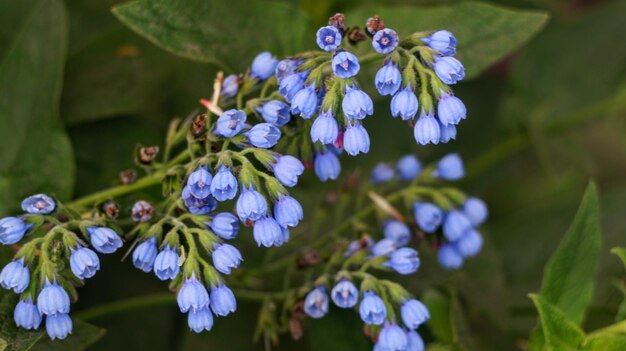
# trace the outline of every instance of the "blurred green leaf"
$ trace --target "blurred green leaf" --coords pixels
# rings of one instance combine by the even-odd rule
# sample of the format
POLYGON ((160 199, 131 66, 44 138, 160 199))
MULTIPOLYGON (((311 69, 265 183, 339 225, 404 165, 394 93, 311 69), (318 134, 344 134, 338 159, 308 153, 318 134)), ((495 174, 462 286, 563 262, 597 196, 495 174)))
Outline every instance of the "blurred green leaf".
POLYGON ((218 0, 196 1, 191 2, 182 0, 137 0, 114 8, 113 13, 125 24, 157 45, 178 55, 205 62, 212 62, 230 70, 242 70, 249 65, 252 58, 261 51, 269 51, 276 55, 293 54, 305 48, 305 43, 314 43, 304 39, 307 28, 307 19, 291 4, 284 2, 249 0, 232 0, 227 2, 218 0))
POLYGON ((362 324, 353 311, 333 308, 329 314, 322 319, 318 320, 309 320, 307 328, 307 340, 311 351, 331 351, 354 350, 365 350, 370 349, 372 344, 363 333, 362 324))
POLYGON ((384 19, 387 26, 397 31, 400 36, 408 35, 414 32, 444 29, 450 30, 458 39, 457 57, 462 61, 466 69, 466 78, 470 79, 477 76, 491 65, 521 46, 542 29, 547 22, 549 17, 547 13, 539 11, 516 10, 491 4, 476 2, 463 2, 459 4, 440 6, 383 6, 375 5, 349 10, 346 16, 348 22, 364 23, 367 18, 374 14, 378 14, 384 19))
MULTIPOLYGON (((593 290, 593 276, 597 266, 600 248, 599 201, 595 184, 593 182, 588 185, 575 218, 557 250, 550 259, 545 268, 541 292, 542 298, 559 309, 566 319, 578 325, 582 322, 585 311, 591 301, 593 290)), ((541 335, 547 329, 541 325, 532 333, 530 341, 532 350, 540 350, 544 340, 548 343, 548 335, 541 335)), ((544 320, 540 315, 540 325, 544 320)))
POLYGON ((616 247, 611 250, 611 253, 617 255, 625 266, 626 268, 626 248, 616 247))
POLYGON ((580 350, 583 351, 621 351, 626 350, 626 337, 617 335, 601 335, 603 336, 594 337, 586 340, 583 346, 580 350))
POLYGON ((569 320, 559 308, 549 302, 540 295, 536 294, 528 294, 535 305, 539 314, 541 325, 545 339, 545 344, 548 350, 578 350, 578 347, 584 338, 584 333, 576 324, 569 320))
POLYGON ((38 343, 33 347, 32 351, 64 351, 68 350, 75 351, 81 351, 85 349, 96 342, 105 335, 106 331, 103 329, 79 320, 73 320, 73 327, 72 334, 63 340, 51 340, 47 338, 38 343))
POLYGON ((44 191, 63 199, 70 197, 73 182, 74 170, 72 147, 58 117, 59 103, 67 41, 67 18, 64 6, 59 0, 40 0, 31 9, 21 26, 15 31, 15 35, 0 64, 0 146, 0 214, 16 207, 20 199, 35 192, 44 191))
POLYGON ((2 290, 0 293, 0 337, 8 344, 4 347, 6 351, 26 351, 30 349, 43 337, 44 333, 41 329, 37 331, 28 331, 24 329, 16 327, 13 318, 14 307, 18 301, 18 296, 6 290, 2 290))
POLYGON ((454 342, 454 338, 451 319, 451 304, 449 298, 435 290, 429 289, 423 294, 422 299, 423 303, 427 306, 431 317, 426 325, 431 332, 437 339, 437 340, 451 344, 454 342))

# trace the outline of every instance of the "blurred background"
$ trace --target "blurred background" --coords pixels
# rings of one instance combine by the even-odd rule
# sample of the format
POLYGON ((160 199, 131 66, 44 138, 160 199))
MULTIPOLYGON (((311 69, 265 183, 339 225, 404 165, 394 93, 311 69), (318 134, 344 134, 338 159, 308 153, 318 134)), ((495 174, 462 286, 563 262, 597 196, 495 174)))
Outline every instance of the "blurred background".
MULTIPOLYGON (((587 330, 611 323, 624 294, 613 283, 624 275, 622 264, 607 250, 626 243, 626 47, 624 43, 626 0, 501 0, 482 3, 529 15, 506 27, 507 18, 485 17, 482 23, 467 24, 467 33, 457 33, 459 55, 463 61, 465 45, 474 48, 467 79, 453 88, 468 107, 468 119, 459 125, 457 141, 445 145, 417 147, 407 126, 389 117, 387 99, 377 98, 374 117, 365 123, 372 136, 372 150, 368 155, 342 160, 345 169, 362 168, 365 175, 376 162, 394 160, 407 153, 415 153, 425 163, 452 151, 461 153, 469 172, 462 185, 467 192, 487 201, 491 214, 484 231, 486 243, 481 254, 456 273, 440 270, 432 253, 424 252, 421 271, 403 283, 419 296, 430 288, 456 292, 468 330, 480 350, 520 350, 536 322, 536 314, 527 293, 539 290, 544 266, 569 226, 589 178, 597 181, 601 196, 602 250, 592 304, 584 324, 587 330), (489 35, 470 36, 493 25, 489 35)), ((24 195, 52 189, 62 198, 73 198, 119 183, 119 171, 133 167, 133 151, 136 145, 161 145, 170 119, 185 116, 199 108, 198 99, 209 97, 215 73, 219 70, 245 69, 256 53, 241 47, 255 42, 258 33, 246 22, 250 12, 246 1, 213 2, 228 23, 218 35, 221 40, 208 40, 202 50, 220 55, 220 45, 238 44, 227 48, 236 59, 217 63, 201 62, 190 52, 177 55, 152 43, 160 40, 137 34, 113 15, 110 8, 124 1, 104 0, 65 0, 65 14, 25 31, 24 22, 37 20, 31 13, 51 0, 0 0, 0 73, 17 72, 21 61, 34 59, 28 55, 6 60, 15 41, 44 31, 54 36, 60 26, 66 26, 66 53, 42 58, 60 70, 35 75, 7 74, 0 87, 0 145, 0 215, 11 213, 24 195), (19 85, 16 94, 8 94, 7 83, 19 85), (16 119, 19 112, 28 118, 16 119)), ((153 307, 88 319, 90 323, 107 331, 89 350, 136 349, 163 350, 263 350, 263 343, 252 343, 258 306, 241 302, 236 314, 218 320, 211 332, 196 335, 188 331, 184 317, 174 304, 158 304, 153 307)), ((450 28, 472 16, 454 1, 305 0, 285 2, 291 11, 262 13, 269 22, 284 23, 271 16, 293 16, 304 20, 301 39, 293 48, 314 48, 313 32, 337 11, 347 13, 347 23, 362 26, 368 15, 381 14, 389 27, 395 28, 396 18, 386 15, 405 7, 402 27, 417 31, 450 28), (435 7, 451 8, 442 28, 431 28, 439 22, 412 16, 435 7)), ((72 308, 75 312, 118 300, 164 291, 167 285, 120 261, 121 254, 103 258, 103 270, 80 290, 80 300, 72 308)), ((295 343, 287 334, 281 339, 280 350, 366 350, 371 348, 356 314, 335 310, 321 321, 306 321, 304 337, 295 343)), ((297 194, 301 198, 333 189, 333 184, 320 184, 309 173, 297 194)), ((372 73, 361 75, 362 85, 371 87, 372 73)), ((34 51, 55 50, 44 45, 34 51)), ((36 348, 50 348, 50 344, 39 344, 36 348)), ((426 340, 435 338, 425 331, 426 340)), ((280 29, 291 34, 288 26, 280 29)))

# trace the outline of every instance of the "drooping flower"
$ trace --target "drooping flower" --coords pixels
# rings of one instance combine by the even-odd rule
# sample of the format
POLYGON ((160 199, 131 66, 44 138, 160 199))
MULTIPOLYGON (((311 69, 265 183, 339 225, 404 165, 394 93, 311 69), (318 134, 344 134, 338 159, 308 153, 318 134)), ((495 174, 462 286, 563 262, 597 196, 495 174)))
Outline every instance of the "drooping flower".
POLYGON ((425 202, 416 202, 413 207, 414 212, 414 216, 417 223, 421 230, 427 233, 432 233, 436 231, 442 223, 443 219, 443 212, 440 208, 433 204, 425 202))
POLYGON ((460 253, 456 249, 452 244, 443 244, 439 249, 438 254, 437 252, 438 260, 443 268, 450 270, 453 269, 457 269, 461 267, 464 260, 460 253))
POLYGON ((351 53, 344 51, 338 53, 333 57, 331 65, 334 74, 339 77, 344 79, 353 77, 358 73, 360 69, 360 65, 357 57, 351 53))
POLYGON ((443 57, 435 57, 435 61, 434 68, 435 72, 440 79, 445 83, 449 85, 455 84, 461 80, 465 77, 465 71, 463 66, 461 62, 455 58, 448 56, 443 57))
POLYGON ((29 284, 30 280, 30 273, 28 268, 24 262, 24 257, 19 258, 19 259, 12 261, 5 266, 0 273, 0 284, 4 289, 11 290, 18 294, 26 290, 29 284))
POLYGON ((353 125, 349 124, 345 132, 343 141, 345 150, 349 155, 354 156, 358 155, 360 153, 368 153, 370 146, 370 140, 369 136, 367 132, 360 123, 356 123, 353 125))
POLYGON ((213 197, 219 201, 224 201, 232 199, 236 196, 238 186, 236 177, 232 173, 230 169, 222 164, 213 178, 210 184, 210 192, 213 196, 213 197))
POLYGON ((212 256, 214 267, 220 272, 224 274, 230 274, 232 269, 238 268, 242 260, 242 256, 238 249, 231 245, 227 244, 216 244, 213 251, 212 256))
POLYGON ((147 273, 151 271, 153 268, 158 249, 156 245, 156 238, 157 237, 153 236, 149 239, 144 241, 137 246, 133 252, 132 256, 133 264, 135 267, 147 273))
POLYGON ((4 245, 11 245, 16 243, 20 241, 28 230, 32 227, 32 224, 25 223, 23 219, 16 217, 6 217, 1 219, 0 220, 0 243, 4 245))
POLYGON ((436 171, 435 171, 434 175, 439 178, 445 180, 458 180, 464 176, 464 168, 463 163, 460 157, 457 153, 453 153, 445 156, 438 162, 436 171))
POLYGON ((411 235, 410 228, 404 223, 397 220, 387 220, 384 225, 383 230, 385 238, 387 238, 391 240, 395 243, 397 247, 403 246, 409 243, 411 235))
POLYGON ((251 77, 257 77, 261 80, 266 80, 274 74, 278 61, 271 53, 267 52, 262 52, 254 58, 250 69, 251 73, 251 77))
POLYGON ((393 95, 397 92, 401 85, 402 80, 401 73, 396 64, 390 60, 378 70, 375 77, 375 86, 378 91, 382 96, 389 95, 393 95))
POLYGON ((330 151, 326 150, 322 152, 316 154, 314 161, 314 169, 316 174, 321 181, 325 181, 329 179, 333 180, 337 179, 341 171, 341 165, 336 155, 330 151))
POLYGON ((216 125, 214 132, 216 134, 228 138, 233 137, 236 135, 244 128, 247 117, 245 112, 241 110, 231 109, 223 112, 217 120, 216 125))
POLYGON ((275 177, 277 178, 280 183, 288 187, 292 187, 296 185, 299 177, 304 171, 304 166, 300 160, 292 156, 288 155, 281 156, 276 156, 275 158, 276 162, 271 165, 273 169, 275 177))
POLYGON ((486 204, 481 199, 474 197, 470 197, 464 202, 462 210, 466 217, 470 220, 471 224, 475 227, 483 223, 487 219, 488 215, 488 210, 486 204))
POLYGON ((59 314, 48 315, 46 318, 46 331, 49 336, 52 340, 59 339, 64 339, 71 334, 73 326, 71 319, 67 313, 57 313, 59 314))
POLYGON ((479 253, 482 247, 483 243, 483 239, 479 232, 473 229, 471 229, 463 235, 454 243, 456 250, 460 255, 466 258, 474 256, 479 253))
POLYGON ((76 277, 80 279, 84 279, 93 277, 100 268, 100 264, 99 259, 96 253, 90 249, 79 245, 76 249, 71 249, 70 262, 71 271, 76 277))
POLYGON ((188 325, 190 329, 197 333, 204 331, 202 330, 210 331, 213 325, 213 316, 208 306, 198 309, 191 309, 188 314, 188 325))
POLYGON ((42 320, 42 316, 38 309, 32 301, 30 297, 28 297, 24 300, 20 299, 14 310, 14 320, 17 326, 29 330, 34 330, 38 329, 40 325, 42 320))
POLYGON ((283 227, 293 227, 297 226, 299 222, 303 217, 303 209, 301 205, 297 200, 292 197, 287 195, 282 195, 274 205, 274 215, 277 222, 283 227))
POLYGON ((213 177, 206 166, 200 166, 194 171, 190 174, 187 181, 187 185, 192 195, 197 198, 202 199, 208 197, 211 193, 211 189, 210 189, 213 177))
POLYGON ((395 170, 387 163, 378 163, 372 171, 371 178, 371 182, 375 184, 387 182, 393 178, 395 174, 395 170))
POLYGON ((190 310, 198 310, 208 306, 210 301, 208 292, 201 282, 197 280, 193 272, 190 277, 186 279, 177 295, 177 302, 180 310, 184 313, 188 312, 190 310))
POLYGON ((442 55, 447 56, 451 56, 455 55, 456 51, 457 40, 452 33, 446 30, 442 30, 432 33, 430 36, 420 39, 430 47, 435 50, 439 51, 442 55))
POLYGON ((21 204, 22 210, 28 213, 33 214, 50 214, 55 210, 56 206, 54 199, 44 194, 38 194, 29 197, 23 200, 21 204))
POLYGON ((383 324, 387 314, 386 308, 383 300, 379 297, 372 291, 366 291, 364 295, 363 299, 360 304, 359 309, 360 316, 364 323, 370 325, 379 325, 383 324))
POLYGON ((239 83, 240 80, 238 76, 234 74, 231 74, 224 79, 222 84, 222 88, 220 94, 220 95, 225 97, 228 98, 232 97, 236 95, 239 89, 239 83))
POLYGON ((432 113, 425 114, 423 110, 414 127, 414 135, 416 142, 422 145, 426 145, 430 143, 434 144, 438 144, 440 140, 440 129, 439 124, 435 118, 432 113))
POLYGON ((443 233, 446 238, 450 241, 456 241, 468 231, 473 228, 469 220, 461 211, 457 210, 451 210, 446 216, 443 225, 443 233))
POLYGON ((306 314, 312 318, 318 319, 324 316, 328 311, 329 305, 329 301, 328 296, 324 287, 323 286, 319 286, 308 293, 305 299, 304 304, 304 310, 306 314))
POLYGON ((310 132, 312 141, 315 142, 319 141, 323 144, 331 144, 335 142, 337 138, 339 133, 339 129, 338 124, 334 116, 330 110, 320 113, 319 115, 314 121, 310 132))
POLYGON ((278 222, 272 217, 263 217, 256 221, 253 228, 253 236, 259 247, 260 246, 268 247, 275 246, 279 246, 284 243, 283 232, 278 222))
POLYGON ((399 90, 393 97, 391 103, 391 107, 392 117, 396 117, 400 116, 402 120, 412 120, 415 116, 418 110, 418 100, 412 89, 410 85, 408 85, 403 89, 399 90))
POLYGON ((313 117, 317 111, 318 103, 318 95, 314 84, 311 84, 301 89, 293 95, 291 102, 291 113, 295 115, 299 115, 306 119, 313 117))
POLYGON ((119 236, 116 232, 109 228, 103 227, 88 227, 87 230, 90 236, 90 241, 95 250, 105 254, 109 254, 114 252, 121 247, 122 247, 123 243, 119 236))
POLYGON ((415 299, 411 299, 404 302, 401 308, 401 314, 402 320, 406 327, 411 330, 414 330, 424 323, 431 317, 427 308, 423 303, 415 299))
POLYGON ((438 102, 437 107, 437 115, 439 120, 442 124, 447 125, 451 124, 454 125, 458 124, 461 120, 466 118, 467 111, 465 106, 462 101, 453 95, 443 92, 438 102))
POLYGON ((409 181, 414 179, 420 174, 421 170, 421 165, 418 159, 413 155, 406 155, 399 159, 396 165, 398 173, 398 177, 402 180, 409 181))
POLYGON ((342 101, 342 109, 344 113, 348 118, 353 119, 362 119, 369 115, 373 115, 373 103, 370 97, 366 93, 361 90, 355 85, 351 86, 348 86, 346 93, 342 101))
POLYGON ((178 274, 180 270, 179 264, 179 256, 175 247, 170 247, 172 246, 168 245, 156 256, 154 264, 154 272, 157 277, 162 280, 174 279, 178 274))
POLYGON ((268 123, 260 123, 255 125, 248 131, 244 134, 248 137, 248 140, 253 146, 261 148, 270 148, 276 145, 281 136, 281 133, 279 129, 273 125, 268 123))
POLYGON ((208 225, 214 233, 223 239, 229 240, 235 238, 239 230, 239 225, 237 217, 231 213, 227 212, 223 212, 215 215, 212 220, 208 225))
POLYGON ((210 300, 210 305, 215 315, 220 316, 225 316, 231 313, 236 311, 237 305, 235 297, 233 293, 226 285, 221 284, 211 289, 210 300))
POLYGON ((45 285, 37 297, 37 307, 40 313, 48 316, 58 314, 65 314, 69 313, 70 307, 70 301, 68 293, 55 280, 51 283, 46 279, 45 285))
POLYGON ((390 254, 389 261, 384 265, 394 270, 398 273, 405 275, 412 274, 416 272, 420 265, 420 260, 417 251, 412 248, 404 247, 398 249, 390 254))
POLYGON ((358 301, 359 294, 358 290, 351 281, 344 279, 335 285, 331 292, 331 297, 333 301, 338 307, 345 308, 350 308, 355 306, 358 301))
POLYGON ((281 101, 277 100, 271 100, 256 109, 261 115, 266 122, 272 124, 276 126, 283 126, 289 122, 291 117, 290 112, 290 107, 285 103, 281 101))
POLYGON ((408 344, 408 339, 406 333, 398 325, 394 324, 386 324, 382 329, 379 335, 377 343, 382 350, 389 351, 406 351, 408 344))
POLYGON ((236 205, 236 211, 241 221, 244 222, 248 220, 255 221, 259 219, 265 215, 267 211, 267 202, 263 196, 251 186, 247 189, 244 188, 238 198, 236 205))

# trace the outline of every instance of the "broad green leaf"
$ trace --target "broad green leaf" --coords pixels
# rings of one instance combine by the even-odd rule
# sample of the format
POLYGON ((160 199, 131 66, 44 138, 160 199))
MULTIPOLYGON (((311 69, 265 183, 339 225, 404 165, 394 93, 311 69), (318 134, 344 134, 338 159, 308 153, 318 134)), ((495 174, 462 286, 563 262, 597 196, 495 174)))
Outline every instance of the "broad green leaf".
POLYGON ((617 247, 612 249, 611 248, 611 253, 617 255, 625 266, 626 268, 626 248, 617 247))
POLYGON ((408 35, 414 32, 446 29, 452 32, 458 38, 457 56, 463 63, 466 69, 466 78, 470 79, 477 76, 488 67, 525 43, 543 28, 549 18, 547 13, 539 11, 516 10, 491 4, 476 2, 464 2, 459 4, 439 6, 385 6, 373 5, 352 10, 346 14, 346 22, 351 23, 355 22, 360 25, 369 17, 374 14, 380 15, 385 21, 386 26, 397 31, 400 36, 408 35))
POLYGON ((313 47, 314 38, 306 40, 305 35, 307 24, 306 18, 291 4, 284 2, 249 0, 233 0, 229 1, 213 0, 200 1, 170 0, 137 0, 132 2, 115 7, 112 12, 125 24, 157 45, 175 54, 199 61, 215 63, 230 70, 242 70, 249 65, 252 58, 261 51, 269 51, 276 55, 293 54, 307 47, 313 47))
POLYGON ((21 199, 25 196, 37 192, 45 192, 63 199, 70 197, 73 183, 74 168, 71 144, 60 122, 58 111, 67 39, 67 20, 64 6, 60 0, 39 0, 31 7, 26 18, 17 29, 9 47, 0 62, 0 143, 0 215, 18 206, 21 199))
POLYGON ((66 351, 64 350, 80 351, 84 350, 96 342, 105 335, 106 331, 103 329, 82 321, 80 320, 73 320, 73 327, 72 334, 63 340, 51 340, 46 338, 35 345, 32 350, 35 351, 66 351))
POLYGON ((572 350, 577 350, 584 338, 584 333, 576 324, 569 320, 559 308, 548 301, 540 295, 536 294, 528 294, 535 305, 539 315, 547 349, 551 351, 572 350))
POLYGON ((16 327, 13 318, 14 307, 18 301, 18 296, 6 290, 2 290, 0 293, 0 338, 7 343, 5 350, 8 351, 26 351, 31 349, 45 334, 41 329, 38 331, 28 331, 24 329, 16 327))
MULTIPOLYGON (((593 276, 595 272, 599 255, 600 244, 599 203, 595 183, 590 183, 586 190, 575 218, 557 250, 550 259, 545 268, 541 292, 541 297, 561 310, 565 318, 578 325, 582 322, 585 311, 591 301, 593 290, 593 276)), ((547 335, 542 335, 546 330, 540 326, 533 331, 530 340, 531 350, 540 350, 547 339, 547 335)), ((540 324, 544 320, 540 317, 540 324)))
POLYGON ((603 336, 591 337, 584 342, 583 347, 579 350, 584 351, 621 351, 626 350, 626 336, 612 335, 601 335, 603 336))
POLYGON ((451 344, 454 342, 454 337, 452 324, 451 309, 452 309, 450 299, 439 292, 435 290, 429 289, 424 294, 422 297, 422 301, 428 308, 431 317, 426 325, 430 331, 439 341, 451 344))

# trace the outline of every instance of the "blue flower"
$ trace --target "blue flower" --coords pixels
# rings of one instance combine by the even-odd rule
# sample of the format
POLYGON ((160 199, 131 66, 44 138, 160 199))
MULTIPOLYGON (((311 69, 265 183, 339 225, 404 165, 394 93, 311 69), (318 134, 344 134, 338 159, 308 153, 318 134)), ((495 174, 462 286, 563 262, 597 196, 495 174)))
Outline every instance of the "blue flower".
POLYGON ((239 85, 240 81, 238 76, 234 74, 231 74, 224 79, 222 84, 222 88, 220 94, 221 96, 228 97, 226 98, 232 97, 237 94, 239 87, 239 85))
POLYGON ((51 213, 55 210, 56 206, 55 201, 50 197, 44 194, 38 194, 29 197, 23 200, 21 206, 23 211, 32 214, 47 214, 51 213))
POLYGON ((413 155, 406 155, 399 159, 396 165, 398 172, 398 177, 402 180, 408 181, 412 180, 418 176, 421 172, 421 165, 418 159, 413 155))
POLYGON ((236 312, 237 305, 236 300, 233 293, 226 285, 221 284, 216 287, 213 287, 211 291, 210 298, 211 303, 210 304, 212 311, 218 316, 225 316, 232 312, 236 312))
POLYGON ((276 126, 283 126, 289 122, 291 117, 289 105, 284 102, 277 100, 271 100, 261 105, 263 106, 257 108, 257 110, 262 116, 265 122, 272 124, 276 126))
POLYGON ((247 117, 245 112, 241 110, 231 109, 230 110, 224 111, 217 120, 216 125, 214 132, 216 134, 228 138, 233 137, 236 135, 244 128, 247 117))
POLYGON ((420 336, 416 331, 411 330, 407 333, 408 345, 406 351, 423 351, 425 350, 425 346, 424 342, 420 336))
POLYGON ((375 257, 388 255, 395 251, 397 247, 397 243, 393 240, 388 238, 384 238, 375 243, 372 248, 372 256, 375 257))
POLYGON ((330 110, 320 113, 319 115, 314 121, 310 132, 312 141, 315 142, 319 141, 323 144, 331 144, 335 142, 338 136, 339 130, 338 124, 334 116, 330 110))
POLYGON ((277 65, 275 70, 275 74, 279 82, 283 79, 292 74, 295 73, 301 62, 300 60, 288 59, 280 60, 277 65))
POLYGON ((457 40, 452 33, 446 30, 442 30, 432 33, 430 36, 420 39, 431 48, 438 51, 445 56, 451 56, 455 55, 456 51, 457 40))
POLYGON ((108 254, 113 253, 123 245, 122 241, 117 233, 111 229, 106 227, 88 227, 87 230, 90 235, 90 241, 95 250, 101 253, 108 254))
POLYGON ((391 107, 392 117, 400 116, 402 120, 412 120, 415 116, 418 110, 418 100, 412 89, 410 85, 407 85, 405 88, 397 92, 393 97, 391 103, 391 107))
POLYGON ((32 224, 26 224, 21 218, 15 217, 7 217, 0 219, 0 243, 6 245, 10 245, 14 244, 18 242, 22 239, 24 235, 32 226, 32 224))
POLYGON ((306 119, 313 117, 317 111, 318 103, 318 97, 317 92, 315 88, 315 84, 313 83, 301 89, 296 93, 294 95, 291 101, 291 113, 295 115, 299 115, 306 119))
POLYGON ((384 265, 394 270, 398 273, 404 275, 412 274, 416 272, 420 265, 420 260, 417 251, 411 248, 405 247, 404 248, 400 248, 389 255, 390 257, 389 261, 384 265))
POLYGON ((299 91, 303 89, 306 80, 307 74, 306 72, 296 72, 289 75, 280 81, 279 86, 279 92, 288 102, 292 102, 295 96, 299 91))
POLYGON ((214 267, 220 272, 224 274, 230 274, 232 269, 238 268, 242 260, 242 256, 238 249, 233 246, 229 244, 216 244, 213 251, 212 256, 214 267))
POLYGON ((382 299, 375 294, 375 293, 371 291, 364 292, 364 296, 360 304, 359 309, 360 316, 364 323, 370 325, 381 325, 385 320, 387 313, 385 305, 382 299))
POLYGON ((337 49, 341 43, 342 37, 337 28, 333 26, 326 26, 318 29, 316 36, 316 40, 317 44, 322 50, 327 51, 332 51, 337 49))
POLYGON ((417 223, 421 230, 427 233, 434 233, 441 224, 443 220, 443 211, 438 207, 433 204, 425 202, 416 202, 413 207, 415 219, 417 223))
POLYGON ((473 229, 471 229, 464 234, 454 243, 456 250, 461 256, 465 258, 474 256, 479 253, 482 247, 483 243, 483 239, 479 232, 473 229))
POLYGON ((135 267, 147 273, 151 271, 154 265, 155 260, 157 253, 156 238, 157 237, 153 236, 149 239, 144 241, 137 246, 133 252, 132 256, 133 264, 135 267))
POLYGON ((212 193, 210 188, 213 177, 206 166, 200 166, 193 172, 189 176, 187 181, 187 185, 192 195, 197 198, 202 199, 206 198, 212 193))
POLYGON ((267 200, 251 185, 249 189, 243 189, 236 203, 236 210, 239 217, 242 222, 249 220, 252 221, 256 221, 263 217, 267 212, 267 200))
POLYGON ((282 195, 274 205, 274 215, 277 222, 283 227, 293 227, 297 226, 299 222, 303 217, 303 209, 301 205, 297 200, 292 197, 287 195, 282 195))
POLYGON ((209 306, 209 295, 207 290, 200 281, 198 281, 192 272, 192 276, 185 280, 177 295, 177 301, 180 311, 184 313, 188 312, 190 310, 197 310, 209 306))
POLYGON ((251 67, 251 77, 257 77, 261 80, 267 79, 273 75, 279 61, 268 52, 262 52, 254 58, 251 67))
POLYGON ((100 262, 98 257, 96 253, 90 249, 82 246, 78 245, 77 249, 71 249, 70 262, 71 271, 76 277, 80 279, 84 279, 93 277, 100 268, 100 262))
POLYGON ((202 330, 210 331, 213 325, 213 316, 208 306, 198 309, 191 309, 188 314, 188 325, 190 329, 197 333, 204 331, 202 330))
POLYGON ((227 212, 222 212, 214 216, 212 220, 208 225, 214 233, 223 239, 229 240, 235 238, 239 230, 239 225, 237 217, 231 213, 227 212))
POLYGON ((457 129, 456 131, 456 126, 452 124, 445 125, 438 122, 440 130, 440 136, 439 141, 442 143, 446 143, 450 141, 450 140, 454 140, 456 139, 457 129))
POLYGON ((382 350, 389 351, 406 351, 408 344, 408 339, 406 334, 402 328, 395 324, 386 324, 382 329, 378 337, 378 341, 377 343, 382 350))
POLYGON ((12 261, 5 266, 0 273, 0 284, 4 289, 11 290, 18 294, 26 290, 29 284, 30 280, 30 273, 28 267, 24 263, 24 257, 19 258, 19 259, 12 261))
POLYGON ((385 238, 389 239, 393 241, 397 247, 403 246, 409 243, 411 236, 411 232, 409 227, 404 223, 397 220, 389 220, 384 224, 384 228, 383 230, 385 238))
POLYGON ((37 308, 33 303, 30 297, 28 297, 24 300, 20 299, 14 310, 14 320, 17 326, 28 330, 32 329, 34 330, 38 329, 40 324, 42 320, 42 316, 37 308))
POLYGON ((61 340, 66 338, 72 331, 72 321, 67 313, 61 313, 57 314, 49 315, 46 318, 46 329, 47 333, 52 340, 59 339, 61 340))
POLYGON ((317 153, 314 160, 314 170, 316 174, 321 181, 325 181, 329 179, 333 180, 337 179, 341 171, 341 165, 336 155, 328 150, 325 150, 320 153, 317 153))
POLYGON ((195 197, 191 192, 190 186, 186 185, 183 189, 181 196, 187 209, 193 214, 200 214, 198 215, 206 214, 214 210, 217 206, 217 201, 213 197, 209 196, 203 199, 195 197))
POLYGON ((464 168, 463 163, 460 157, 457 153, 453 153, 445 156, 438 162, 436 171, 434 173, 435 176, 441 179, 446 180, 458 180, 464 176, 464 168))
POLYGON ((422 110, 422 112, 416 123, 414 127, 414 135, 416 142, 422 145, 426 145, 430 143, 438 144, 440 140, 440 133, 441 133, 438 121, 435 118, 432 113, 426 114, 422 110))
POLYGON ((178 275, 180 268, 178 263, 179 257, 175 247, 168 245, 156 256, 154 264, 154 272, 157 277, 161 280, 173 279, 178 275))
POLYGON ((375 184, 380 183, 386 182, 392 179, 395 174, 395 170, 390 166, 386 163, 379 163, 373 168, 371 176, 371 182, 375 184))
POLYGON ((451 210, 445 217, 442 228, 444 236, 450 241, 455 241, 462 237, 465 233, 472 229, 472 226, 468 218, 461 212, 457 210, 451 210))
POLYGON ((351 53, 344 51, 338 53, 333 57, 331 65, 334 74, 339 77, 344 79, 349 78, 354 76, 358 73, 360 69, 360 65, 356 56, 351 53))
POLYGON ((384 54, 389 54, 398 46, 399 40, 397 33, 393 29, 385 28, 376 32, 372 39, 372 45, 375 50, 379 53, 384 54))
POLYGON ((64 314, 69 313, 70 307, 70 301, 69 296, 63 287, 59 286, 55 279, 52 284, 46 279, 45 285, 37 297, 37 306, 40 313, 48 316, 58 314, 64 314))
POLYGON ((236 196, 238 183, 236 178, 231 172, 229 168, 223 165, 221 165, 218 171, 213 178, 210 184, 210 192, 213 196, 213 197, 219 201, 224 201, 232 199, 236 196))
POLYGON ((463 258, 460 253, 456 250, 452 244, 443 244, 439 249, 438 254, 438 261, 440 262, 441 266, 448 270, 453 269, 457 269, 461 267, 463 263, 463 258))
POLYGON ((442 124, 447 125, 451 124, 455 125, 459 123, 461 120, 466 118, 466 113, 467 111, 465 106, 461 100, 453 95, 443 92, 438 102, 437 109, 437 114, 439 119, 442 124))
POLYGON ((344 113, 348 118, 353 119, 362 119, 369 115, 373 115, 373 103, 370 97, 366 93, 361 90, 355 85, 351 86, 348 86, 346 93, 342 101, 342 109, 344 113))
POLYGON ((329 306, 329 301, 328 296, 324 287, 323 286, 319 286, 309 292, 306 297, 304 303, 304 310, 306 314, 312 318, 317 319, 321 318, 328 312, 329 306))
POLYGON ((486 204, 481 199, 474 197, 469 197, 465 202, 462 209, 463 212, 470 221, 473 226, 475 227, 483 223, 487 219, 488 215, 488 210, 486 204))
POLYGON ((400 87, 402 79, 400 70, 398 69, 397 65, 390 60, 388 60, 386 64, 381 67, 377 72, 375 78, 375 86, 378 91, 382 96, 389 95, 393 95, 397 92, 400 87))
POLYGON ((304 166, 300 160, 292 156, 288 155, 282 156, 275 156, 276 163, 272 164, 271 167, 273 168, 274 174, 280 183, 288 187, 292 187, 296 185, 299 177, 304 171, 304 166))
POLYGON ((144 222, 149 221, 152 217, 154 210, 151 204, 143 200, 141 200, 134 203, 131 209, 131 217, 133 221, 138 222, 144 222))
POLYGON ((350 308, 356 305, 358 301, 359 294, 358 290, 350 280, 343 279, 335 285, 331 292, 331 297, 333 301, 338 307, 345 308, 350 308))
POLYGON ((465 77, 465 71, 463 66, 461 62, 455 58, 446 56, 447 57, 435 57, 435 61, 434 68, 436 74, 444 83, 449 85, 454 84, 461 80, 465 77))
POLYGON ((360 123, 356 123, 353 125, 349 124, 344 134, 343 142, 345 151, 351 156, 355 156, 360 153, 368 153, 370 146, 370 140, 369 136, 367 132, 360 123))
POLYGON ((279 224, 274 218, 270 217, 263 217, 256 221, 253 228, 253 236, 258 245, 259 246, 270 247, 274 245, 279 246, 284 242, 283 233, 279 224))
POLYGON ((270 148, 276 145, 281 136, 280 130, 276 127, 268 123, 260 123, 255 125, 247 132, 245 134, 248 138, 249 142, 254 146, 260 148, 270 148))
POLYGON ((412 299, 405 301, 401 308, 401 314, 402 320, 406 327, 411 330, 414 330, 424 323, 429 320, 430 316, 429 312, 427 308, 423 303, 415 299, 412 299))
POLYGON ((279 247, 283 245, 285 243, 289 241, 290 235, 289 229, 286 227, 280 227, 281 229, 281 233, 280 235, 274 243, 275 248, 276 247, 279 247))

